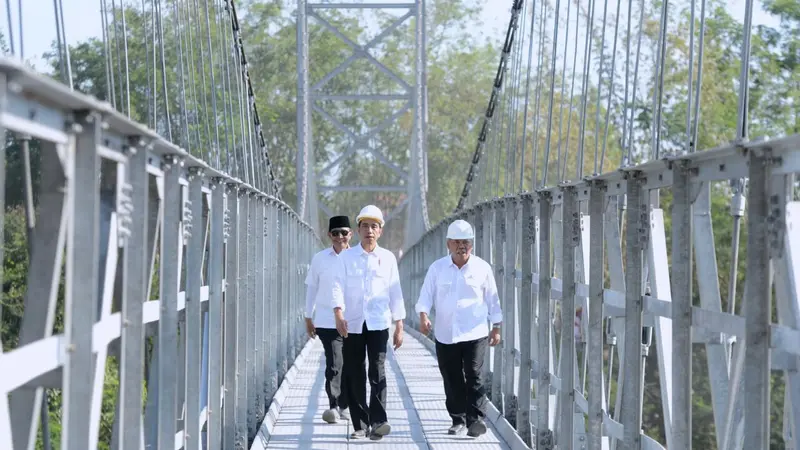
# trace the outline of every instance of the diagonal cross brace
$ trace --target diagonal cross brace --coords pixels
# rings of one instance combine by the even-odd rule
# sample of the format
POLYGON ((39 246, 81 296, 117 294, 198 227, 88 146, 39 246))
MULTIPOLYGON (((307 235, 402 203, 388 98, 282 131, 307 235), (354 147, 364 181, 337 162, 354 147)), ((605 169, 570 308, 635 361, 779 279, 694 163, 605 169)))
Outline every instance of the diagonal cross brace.
POLYGON ((385 129, 393 123, 402 115, 410 109, 410 103, 406 103, 404 106, 383 121, 360 136, 356 135, 337 119, 316 104, 313 105, 314 110, 321 114, 325 118, 331 122, 335 127, 349 136, 355 142, 351 146, 334 161, 319 172, 316 176, 321 177, 338 165, 347 157, 357 150, 360 143, 382 163, 391 169, 400 177, 404 179, 408 177, 407 173, 390 161, 384 155, 370 147, 365 145, 364 142, 376 134, 385 129))
POLYGON ((316 19, 327 29, 352 48, 354 53, 343 62, 324 77, 312 87, 312 91, 318 91, 328 83, 332 79, 346 69, 360 57, 365 58, 382 72, 402 86, 406 93, 411 93, 411 86, 403 80, 396 74, 371 55, 368 50, 378 44, 387 36, 414 14, 413 8, 407 13, 398 19, 367 43, 366 45, 362 46, 352 41, 337 28, 329 22, 320 16, 311 8, 309 8, 308 14, 316 19))

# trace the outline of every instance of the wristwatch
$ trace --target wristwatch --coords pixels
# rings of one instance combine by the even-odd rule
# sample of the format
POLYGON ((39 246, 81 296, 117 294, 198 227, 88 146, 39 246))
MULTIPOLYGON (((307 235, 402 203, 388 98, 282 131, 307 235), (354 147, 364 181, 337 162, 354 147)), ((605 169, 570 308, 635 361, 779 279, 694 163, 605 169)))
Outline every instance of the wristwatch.
POLYGON ((501 327, 502 323, 492 324, 493 329, 501 329, 501 327))

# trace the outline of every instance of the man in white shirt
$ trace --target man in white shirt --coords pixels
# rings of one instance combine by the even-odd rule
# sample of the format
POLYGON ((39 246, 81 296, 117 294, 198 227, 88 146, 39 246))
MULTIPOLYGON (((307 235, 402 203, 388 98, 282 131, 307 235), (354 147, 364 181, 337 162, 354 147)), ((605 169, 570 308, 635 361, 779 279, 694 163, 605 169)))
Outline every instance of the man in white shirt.
POLYGON ((420 314, 420 330, 427 335, 431 329, 431 323, 428 316, 432 308, 436 309, 435 342, 439 369, 442 375, 446 398, 446 407, 453 421, 448 434, 459 434, 466 427, 468 436, 477 437, 485 433, 484 408, 487 401, 481 373, 487 345, 492 346, 499 344, 502 313, 495 280, 490 264, 476 255, 472 255, 474 233, 470 224, 463 220, 456 220, 449 226, 447 234, 447 246, 450 254, 433 262, 427 272, 415 310, 420 314), (488 322, 493 324, 490 332, 488 322))
POLYGON ((347 389, 342 378, 343 354, 343 337, 337 332, 333 312, 330 307, 332 296, 332 280, 340 253, 349 247, 349 242, 352 236, 349 216, 335 216, 330 218, 328 236, 332 242, 332 246, 315 254, 311 262, 309 271, 305 281, 307 287, 305 317, 307 332, 310 338, 319 337, 323 345, 325 356, 325 388, 329 402, 329 409, 323 412, 322 419, 328 423, 336 423, 340 417, 349 421, 347 389))
POLYGON ((345 379, 349 386, 351 422, 354 430, 350 438, 357 439, 369 436, 374 440, 380 439, 391 431, 386 412, 386 388, 385 363, 390 325, 395 322, 393 341, 395 350, 402 345, 405 311, 396 258, 392 252, 378 246, 377 242, 381 235, 384 223, 382 212, 375 205, 368 205, 362 209, 357 218, 358 233, 361 239, 360 245, 344 251, 340 254, 338 271, 334 283, 332 304, 335 316, 337 329, 344 338, 344 363, 345 379), (365 356, 369 362, 368 376, 371 389, 370 402, 366 402, 366 383, 365 356))

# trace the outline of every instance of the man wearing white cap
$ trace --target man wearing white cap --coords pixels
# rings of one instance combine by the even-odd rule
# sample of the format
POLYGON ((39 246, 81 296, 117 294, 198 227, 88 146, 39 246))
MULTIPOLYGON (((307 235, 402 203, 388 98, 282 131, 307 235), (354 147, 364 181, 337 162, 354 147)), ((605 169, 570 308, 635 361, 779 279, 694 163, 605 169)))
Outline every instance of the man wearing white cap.
POLYGON ((333 283, 333 306, 337 329, 344 338, 344 376, 348 387, 351 422, 354 430, 350 438, 358 439, 368 436, 374 440, 380 439, 391 431, 386 412, 386 388, 385 363, 390 325, 395 322, 393 341, 395 350, 403 344, 403 321, 406 313, 400 283, 396 258, 392 252, 378 246, 377 242, 381 235, 384 223, 382 212, 375 205, 368 205, 362 209, 357 218, 357 229, 361 240, 360 245, 344 251, 340 254, 337 273, 333 283), (369 405, 366 400, 366 379, 365 356, 369 362, 368 376, 371 389, 369 405))
POLYGON ((465 220, 456 220, 448 227, 447 244, 450 254, 433 262, 427 272, 415 310, 420 314, 420 330, 427 335, 432 328, 428 316, 432 308, 436 308, 435 341, 439 369, 442 375, 446 398, 446 407, 453 421, 448 434, 460 434, 466 426, 468 436, 477 437, 485 433, 484 410, 486 399, 481 372, 487 347, 499 344, 502 313, 495 280, 490 264, 476 255, 471 255, 474 238, 473 228, 465 220), (492 322, 491 332, 487 325, 492 322))

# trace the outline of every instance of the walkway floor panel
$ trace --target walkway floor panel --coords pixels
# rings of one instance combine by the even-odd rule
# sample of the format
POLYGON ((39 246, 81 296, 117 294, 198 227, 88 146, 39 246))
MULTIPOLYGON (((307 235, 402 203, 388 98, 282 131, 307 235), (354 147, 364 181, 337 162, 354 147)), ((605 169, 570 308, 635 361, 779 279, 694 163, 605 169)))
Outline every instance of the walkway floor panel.
POLYGON ((406 333, 403 346, 396 352, 390 351, 387 356, 386 373, 388 387, 387 412, 392 429, 390 434, 379 441, 348 439, 352 429, 348 421, 341 421, 337 424, 327 424, 321 420, 322 413, 327 407, 327 399, 324 389, 324 354, 320 341, 315 339, 299 369, 279 415, 268 444, 269 449, 288 449, 325 450, 357 448, 366 450, 372 448, 403 450, 505 449, 509 448, 496 431, 490 421, 486 421, 488 429, 486 434, 476 439, 465 435, 453 436, 446 434, 451 422, 444 405, 445 396, 441 377, 435 357, 420 342, 406 333))

